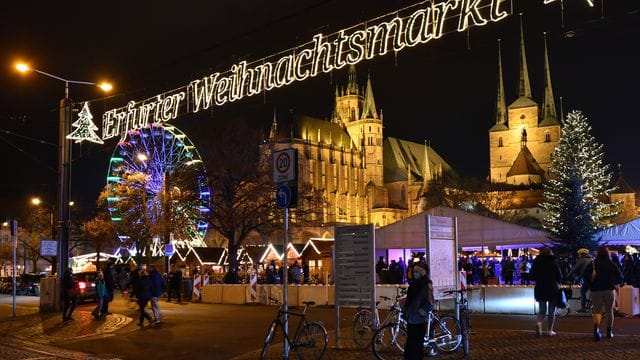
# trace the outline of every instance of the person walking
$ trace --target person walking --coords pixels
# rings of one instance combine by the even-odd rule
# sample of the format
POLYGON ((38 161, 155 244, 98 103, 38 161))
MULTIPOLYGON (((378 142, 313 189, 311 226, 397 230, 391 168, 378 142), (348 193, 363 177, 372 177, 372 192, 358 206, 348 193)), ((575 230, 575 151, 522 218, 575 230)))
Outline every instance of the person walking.
POLYGON ((168 302, 171 302, 171 298, 174 291, 177 295, 178 303, 181 303, 181 291, 182 277, 182 273, 179 268, 174 265, 173 269, 169 276, 169 281, 168 302))
POLYGON ((580 248, 577 252, 579 258, 566 277, 569 280, 579 281, 581 285, 580 292, 580 302, 581 308, 577 312, 583 313, 588 311, 587 306, 587 298, 586 294, 588 289, 588 282, 584 278, 584 274, 587 267, 593 260, 593 258, 589 252, 589 250, 585 248, 580 248))
POLYGON ((403 315, 407 323, 407 338, 405 347, 404 358, 408 360, 419 360, 423 359, 424 349, 424 341, 429 313, 433 307, 433 294, 430 277, 425 264, 417 263, 413 267, 413 279, 410 283, 407 294, 403 315))
POLYGON ((562 274, 551 249, 545 246, 533 262, 530 275, 535 282, 534 293, 534 297, 538 304, 539 310, 537 315, 536 330, 536 336, 542 336, 542 322, 547 315, 548 333, 549 336, 554 336, 555 310, 557 302, 558 293, 560 289, 562 278, 562 274))
POLYGON ((113 264, 111 260, 109 260, 103 272, 104 276, 104 280, 106 291, 106 301, 104 301, 101 312, 104 316, 112 314, 108 311, 109 309, 109 304, 113 299, 114 294, 115 278, 115 272, 113 268, 113 264))
POLYGON ((104 304, 107 300, 107 292, 104 279, 104 275, 102 271, 98 271, 97 276, 95 283, 96 293, 98 304, 92 312, 92 316, 97 320, 106 316, 102 311, 104 304))
POLYGON ((608 248, 604 246, 600 246, 597 250, 597 254, 595 260, 588 264, 584 272, 584 279, 588 282, 588 286, 590 290, 590 296, 592 305, 593 331, 594 340, 598 341, 601 339, 600 326, 603 310, 607 317, 607 338, 613 338, 614 306, 615 290, 624 279, 619 267, 612 261, 608 248))
POLYGON ((77 281, 73 277, 73 273, 71 268, 67 268, 63 274, 62 285, 63 317, 63 321, 68 321, 73 320, 72 315, 77 305, 78 296, 79 290, 77 281))
POLYGON ((162 278, 155 265, 151 265, 150 279, 152 287, 151 290, 151 304, 153 315, 153 324, 160 324, 160 315, 159 300, 162 295, 164 291, 164 281, 162 278))
POLYGON ((139 277, 136 283, 136 288, 135 290, 138 302, 140 317, 139 321, 137 325, 142 327, 144 324, 144 319, 147 319, 152 324, 152 318, 145 310, 148 303, 152 296, 152 282, 146 269, 139 270, 139 277))

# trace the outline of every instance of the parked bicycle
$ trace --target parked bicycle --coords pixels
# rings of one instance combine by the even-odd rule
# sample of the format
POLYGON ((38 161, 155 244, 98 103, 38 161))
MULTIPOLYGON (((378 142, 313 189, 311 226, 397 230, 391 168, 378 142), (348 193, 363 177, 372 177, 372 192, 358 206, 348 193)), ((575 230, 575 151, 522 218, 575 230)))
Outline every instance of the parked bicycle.
MULTIPOLYGON (((378 313, 378 306, 380 302, 376 302, 376 308, 373 310, 376 312, 375 321, 371 310, 367 308, 358 307, 357 311, 353 318, 352 327, 353 340, 358 346, 363 347, 369 346, 371 344, 372 334, 378 329, 390 323, 399 323, 401 320, 402 302, 406 297, 406 288, 399 288, 399 294, 395 296, 395 301, 391 306, 387 315, 381 323, 378 313)), ((380 300, 389 301, 393 299, 386 296, 380 296, 380 300)))
POLYGON ((477 290, 478 289, 466 288, 468 289, 454 290, 450 290, 444 291, 444 294, 447 295, 455 294, 455 300, 459 307, 459 313, 458 320, 460 324, 461 332, 461 338, 462 348, 465 356, 469 354, 470 348, 470 341, 469 336, 471 333, 471 329, 468 305, 468 302, 465 296, 465 293, 477 290))
MULTIPOLYGON (((303 302, 304 306, 303 312, 299 313, 284 310, 283 303, 279 308, 275 318, 271 324, 265 340, 260 358, 261 360, 270 359, 282 359, 282 348, 277 349, 275 340, 278 335, 278 328, 281 332, 284 340, 289 346, 291 351, 295 351, 300 359, 320 359, 325 353, 328 341, 327 330, 320 322, 307 322, 305 315, 309 307, 316 304, 312 301, 303 302), (289 336, 289 332, 285 331, 284 322, 284 314, 301 318, 292 337, 289 336)), ((277 299, 269 297, 272 302, 279 303, 277 299)))
MULTIPOLYGON (((457 350, 461 343, 462 337, 460 324, 456 318, 448 315, 440 316, 434 311, 429 311, 424 347, 444 352, 452 352, 457 350)), ((391 323, 386 325, 377 330, 372 339, 372 348, 376 358, 382 360, 403 358, 406 341, 406 323, 401 322, 391 323)))

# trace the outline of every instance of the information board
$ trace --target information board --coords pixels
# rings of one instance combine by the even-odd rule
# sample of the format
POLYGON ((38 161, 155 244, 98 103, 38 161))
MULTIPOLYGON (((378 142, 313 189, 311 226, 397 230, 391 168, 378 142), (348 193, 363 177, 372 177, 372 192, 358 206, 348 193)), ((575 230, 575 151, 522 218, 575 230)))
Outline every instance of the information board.
POLYGON ((40 255, 43 256, 57 256, 57 241, 55 240, 41 240, 40 249, 40 255))
POLYGON ((375 305, 375 236, 373 224, 364 225, 336 227, 335 234, 334 270, 336 305, 353 306, 370 306, 373 301, 375 305))
POLYGON ((458 285, 456 219, 451 217, 444 217, 427 215, 426 223, 427 241, 426 247, 428 256, 428 261, 431 273, 430 274, 433 283, 434 297, 437 300, 456 297, 454 294, 448 295, 444 295, 444 291, 449 290, 455 290, 458 285))

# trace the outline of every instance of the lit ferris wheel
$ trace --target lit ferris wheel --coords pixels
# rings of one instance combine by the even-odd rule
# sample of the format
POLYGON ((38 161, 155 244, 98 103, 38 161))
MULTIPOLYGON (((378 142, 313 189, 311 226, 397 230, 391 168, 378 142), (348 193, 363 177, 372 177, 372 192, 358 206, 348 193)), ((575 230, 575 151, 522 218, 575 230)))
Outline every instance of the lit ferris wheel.
MULTIPOLYGON (((169 200, 172 226, 171 241, 178 247, 195 247, 206 246, 204 239, 207 229, 207 215, 209 211, 210 192, 203 163, 197 150, 189 138, 177 128, 168 124, 154 123, 140 129, 129 131, 125 139, 117 144, 110 161, 107 184, 121 184, 126 176, 132 174, 144 174, 146 179, 144 183, 145 193, 144 201, 151 221, 157 221, 160 216, 154 209, 166 209, 169 200)), ((112 222, 121 221, 128 210, 120 204, 121 200, 117 195, 107 199, 112 222)), ((162 248, 158 233, 153 240, 152 249, 153 255, 162 255, 162 248)))

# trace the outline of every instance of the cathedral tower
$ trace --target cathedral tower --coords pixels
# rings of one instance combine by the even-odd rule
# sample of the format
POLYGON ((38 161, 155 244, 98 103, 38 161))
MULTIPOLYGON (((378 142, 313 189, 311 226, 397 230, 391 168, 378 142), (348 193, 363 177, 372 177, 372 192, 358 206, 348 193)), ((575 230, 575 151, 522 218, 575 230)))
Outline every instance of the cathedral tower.
POLYGON ((364 170, 365 184, 371 183, 380 187, 384 184, 383 173, 383 135, 382 116, 378 116, 370 77, 368 76, 364 93, 359 91, 355 66, 351 65, 349 69, 347 91, 336 95, 336 106, 337 122, 342 124, 347 131, 355 147, 360 153, 364 170))
POLYGON ((549 169, 554 150, 558 143, 560 134, 560 126, 556 116, 545 35, 545 79, 544 102, 542 108, 533 100, 529 77, 522 23, 520 29, 520 66, 518 98, 505 109, 505 98, 502 73, 501 50, 499 45, 498 52, 498 78, 495 125, 489 130, 490 144, 490 181, 496 183, 506 183, 514 185, 528 185, 542 183, 549 175, 549 169))

